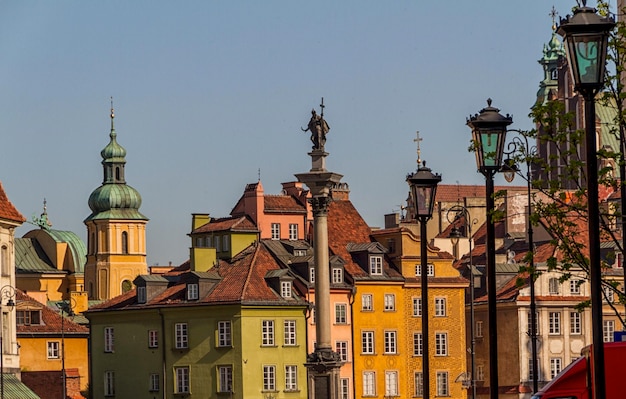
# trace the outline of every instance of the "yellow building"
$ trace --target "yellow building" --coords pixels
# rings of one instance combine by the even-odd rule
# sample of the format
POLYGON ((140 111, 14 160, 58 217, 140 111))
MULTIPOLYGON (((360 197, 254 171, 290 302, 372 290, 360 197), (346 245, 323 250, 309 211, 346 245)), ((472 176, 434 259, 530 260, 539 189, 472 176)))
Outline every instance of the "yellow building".
POLYGON ((85 266, 85 282, 90 299, 106 300, 127 292, 133 288, 132 282, 138 275, 147 274, 145 227, 149 219, 138 211, 141 204, 141 196, 135 189, 126 184, 125 177, 126 150, 117 143, 114 125, 114 113, 111 109, 111 123, 110 142, 101 152, 104 177, 102 185, 93 191, 89 198, 89 206, 92 212, 84 221, 87 228, 88 247, 87 252, 87 262, 85 266))

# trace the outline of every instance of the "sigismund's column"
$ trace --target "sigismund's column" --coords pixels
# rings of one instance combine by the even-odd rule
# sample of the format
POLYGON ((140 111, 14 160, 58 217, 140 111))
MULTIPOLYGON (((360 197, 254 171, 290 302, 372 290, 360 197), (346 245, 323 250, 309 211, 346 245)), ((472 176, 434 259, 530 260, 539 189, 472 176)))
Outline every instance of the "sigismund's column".
POLYGON ((316 343, 314 352, 308 355, 305 365, 308 369, 309 383, 309 398, 322 399, 339 399, 339 369, 342 364, 339 354, 333 350, 331 342, 330 275, 329 267, 328 234, 327 219, 329 206, 332 201, 330 188, 341 180, 342 175, 327 171, 325 165, 325 158, 329 155, 324 150, 326 135, 330 128, 323 116, 324 105, 322 99, 320 116, 313 110, 307 129, 301 130, 311 132, 312 150, 309 154, 312 159, 312 167, 310 172, 295 175, 299 181, 307 185, 311 194, 310 202, 312 209, 313 217, 315 269, 315 280, 314 284, 315 292, 316 343))

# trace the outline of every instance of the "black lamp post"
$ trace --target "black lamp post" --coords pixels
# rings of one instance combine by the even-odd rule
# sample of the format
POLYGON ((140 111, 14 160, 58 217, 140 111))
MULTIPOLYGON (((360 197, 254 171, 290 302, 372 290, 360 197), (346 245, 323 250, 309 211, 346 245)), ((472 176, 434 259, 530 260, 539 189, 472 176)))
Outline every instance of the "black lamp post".
POLYGON ((585 5, 587 1, 583 0, 583 7, 576 8, 573 15, 561 20, 557 31, 563 38, 568 50, 567 54, 575 89, 584 99, 585 119, 586 175, 588 203, 589 266, 591 294, 593 359, 592 366, 592 374, 593 398, 600 399, 606 396, 603 338, 602 302, 599 225, 598 170, 595 125, 596 121, 594 97, 604 86, 608 38, 616 23, 611 17, 603 17, 597 14, 595 9, 585 5))
POLYGON ((59 307, 61 318, 61 352, 62 374, 62 386, 63 398, 67 398, 67 378, 65 364, 65 339, 64 322, 66 315, 69 317, 74 317, 75 313, 72 311, 75 306, 75 301, 72 297, 69 301, 63 301, 57 304, 58 309, 59 307))
POLYGON ((432 216, 436 193, 437 185, 441 180, 441 175, 432 173, 431 169, 426 167, 425 162, 415 173, 407 176, 406 180, 409 185, 414 208, 414 213, 420 224, 421 274, 422 329, 422 372, 423 394, 423 398, 430 398, 429 357, 429 347, 428 310, 429 306, 428 299, 428 273, 427 250, 427 222, 432 216))
POLYGON ((488 106, 482 109, 479 113, 469 117, 466 123, 472 130, 472 147, 475 152, 478 171, 486 177, 486 210, 487 214, 486 233, 486 257, 488 304, 489 354, 489 371, 490 399, 498 399, 498 346, 497 342, 496 285, 495 242, 495 229, 492 214, 495 206, 494 199, 494 175, 501 170, 503 149, 506 136, 507 128, 512 122, 512 116, 508 115, 504 116, 500 114, 498 109, 491 106, 491 99, 487 99, 488 106))
MULTIPOLYGON (((536 146, 529 147, 528 134, 522 131, 510 129, 521 135, 513 138, 507 147, 507 155, 512 155, 516 152, 520 152, 524 159, 526 166, 527 198, 528 207, 527 212, 528 254, 528 268, 530 295, 530 329, 529 333, 531 341, 531 352, 533 393, 538 392, 538 367, 537 344, 537 330, 536 332, 537 323, 535 289, 536 272, 534 261, 534 246, 533 227, 531 221, 532 209, 531 202, 532 198, 531 194, 532 172, 532 156, 536 155, 536 146)), ((514 180, 516 174, 519 170, 514 159, 508 158, 504 161, 503 172, 506 181, 510 183, 514 180)))
MULTIPOLYGON (((15 305, 14 299, 15 297, 15 288, 10 285, 4 285, 0 290, 0 313, 2 313, 2 308, 7 307, 10 313, 12 311, 15 305)), ((0 382, 0 399, 4 399, 4 356, 5 352, 3 338, 5 327, 3 323, 0 327, 0 371, 1 375, 0 382)), ((4 317, 2 317, 4 323, 4 317)), ((11 320, 8 317, 7 320, 11 320)))

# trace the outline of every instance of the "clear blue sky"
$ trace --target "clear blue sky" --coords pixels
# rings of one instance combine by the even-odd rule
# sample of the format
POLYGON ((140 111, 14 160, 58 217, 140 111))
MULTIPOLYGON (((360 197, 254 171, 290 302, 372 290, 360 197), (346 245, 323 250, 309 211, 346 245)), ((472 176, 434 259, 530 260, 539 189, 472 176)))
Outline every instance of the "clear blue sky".
MULTIPOLYGON (((216 217, 227 216, 248 183, 257 181, 259 168, 266 193, 279 194, 281 182, 294 180, 294 174, 310 170, 309 135, 300 131, 323 95, 326 106, 325 115, 331 128, 326 145, 328 170, 343 174, 351 189, 351 199, 370 226, 382 226, 384 214, 397 210, 408 194, 405 176, 416 169, 415 130, 422 132, 422 159, 449 184, 484 184, 484 178, 477 173, 473 154, 467 152, 471 134, 464 121, 485 106, 488 96, 503 113, 513 113, 515 129, 531 128, 527 115, 543 75, 538 60, 551 36, 550 2, 544 0, 418 1, 137 1, 5 1, 0 2, 0 119, 1 139, 0 178, 10 199, 27 218, 40 213, 45 196, 53 228, 74 231, 86 240, 86 228, 82 222, 90 213, 87 202, 90 193, 102 183, 101 149, 109 142, 109 97, 114 96, 118 142, 127 149, 126 179, 143 197, 142 213, 150 218, 147 230, 149 264, 179 264, 188 258, 191 212, 207 212, 216 217)), ((570 12, 575 0, 554 0, 561 17, 570 12)), ((20 236, 33 227, 27 224, 16 232, 20 236)))

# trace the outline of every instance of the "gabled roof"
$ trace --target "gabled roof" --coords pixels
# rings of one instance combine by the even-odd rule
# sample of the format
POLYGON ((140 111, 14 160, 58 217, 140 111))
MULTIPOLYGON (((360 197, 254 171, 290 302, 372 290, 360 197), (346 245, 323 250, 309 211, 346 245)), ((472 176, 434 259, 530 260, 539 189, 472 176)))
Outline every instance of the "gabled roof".
POLYGON ((22 214, 18 211, 8 198, 5 192, 1 182, 0 183, 0 219, 4 219, 9 221, 16 222, 21 224, 26 220, 22 214))
POLYGON ((254 223, 246 216, 242 216, 238 217, 229 217, 213 219, 209 222, 192 231, 191 234, 198 234, 203 233, 223 231, 246 232, 258 232, 258 230, 254 223))
POLYGON ((58 312, 43 304, 19 290, 16 290, 16 310, 25 309, 41 311, 41 323, 38 325, 25 325, 17 324, 16 328, 18 336, 27 336, 48 334, 56 334, 61 335, 63 326, 63 334, 74 335, 78 334, 87 337, 89 333, 88 328, 74 322, 71 317, 64 317, 62 327, 62 317, 58 312))

